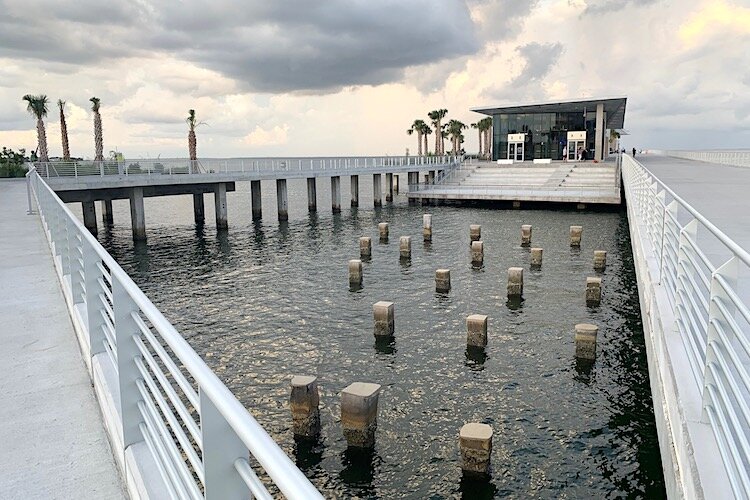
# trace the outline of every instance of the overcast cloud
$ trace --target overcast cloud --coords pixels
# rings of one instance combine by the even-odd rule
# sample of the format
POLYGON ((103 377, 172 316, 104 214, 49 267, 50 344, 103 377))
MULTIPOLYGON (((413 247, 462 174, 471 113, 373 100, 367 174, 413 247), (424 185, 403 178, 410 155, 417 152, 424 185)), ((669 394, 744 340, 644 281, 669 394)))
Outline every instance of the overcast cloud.
MULTIPOLYGON (((696 147, 696 138, 711 138, 713 147, 750 147, 750 9, 746 1, 676 0, 539 0, 524 2, 509 0, 383 0, 268 1, 210 0, 112 0, 106 1, 0 0, 0 142, 4 146, 34 148, 35 126, 20 98, 27 93, 46 93, 54 104, 59 97, 68 101, 71 145, 77 155, 92 156, 90 96, 101 97, 106 150, 118 148, 129 156, 186 156, 186 111, 192 107, 208 125, 199 129, 199 155, 402 154, 415 140, 403 133, 410 123, 435 108, 449 108, 449 117, 469 123, 482 118, 468 108, 489 105, 617 95, 629 96, 625 125, 632 135, 626 139, 644 147, 696 147)), ((56 106, 52 106, 47 120, 51 153, 60 154, 56 106)), ((476 148, 474 134, 467 135, 468 150, 476 148)))

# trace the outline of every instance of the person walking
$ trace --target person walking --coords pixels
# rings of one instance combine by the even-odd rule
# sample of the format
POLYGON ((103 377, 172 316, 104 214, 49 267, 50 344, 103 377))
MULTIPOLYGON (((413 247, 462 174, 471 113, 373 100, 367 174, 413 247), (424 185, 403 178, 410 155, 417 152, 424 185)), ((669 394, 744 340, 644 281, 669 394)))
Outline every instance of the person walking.
POLYGON ((632 149, 632 155, 634 159, 636 155, 636 149, 634 146, 632 149))

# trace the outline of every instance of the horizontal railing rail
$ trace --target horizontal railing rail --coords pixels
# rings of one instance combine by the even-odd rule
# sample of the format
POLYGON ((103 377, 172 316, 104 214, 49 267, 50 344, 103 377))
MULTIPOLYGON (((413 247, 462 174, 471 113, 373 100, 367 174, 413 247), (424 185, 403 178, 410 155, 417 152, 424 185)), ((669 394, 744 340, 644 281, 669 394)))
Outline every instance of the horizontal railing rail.
POLYGON ((38 173, 45 178, 72 177, 150 175, 182 175, 224 173, 256 173, 261 174, 291 172, 300 173, 371 171, 377 173, 379 169, 411 166, 426 168, 433 166, 437 168, 461 162, 459 156, 417 156, 341 157, 240 158, 204 158, 193 160, 177 158, 165 159, 127 159, 119 161, 71 161, 33 162, 38 173))
POLYGON ((671 150, 665 150, 663 154, 674 157, 720 164, 730 165, 744 167, 750 167, 750 150, 725 150, 703 151, 671 150))
POLYGON ((750 274, 750 254, 731 239, 642 165, 629 156, 622 156, 622 170, 627 202, 637 219, 630 222, 643 225, 658 266, 658 282, 664 289, 675 318, 675 329, 682 339, 696 386, 702 397, 702 418, 712 429, 732 488, 737 498, 748 498, 750 494, 750 362, 750 295, 744 292, 739 282, 750 274))
POLYGON ((84 351, 93 356, 106 356, 114 368, 119 386, 118 417, 122 449, 114 451, 123 455, 128 446, 145 441, 172 498, 272 498, 268 489, 271 483, 288 498, 302 499, 323 498, 310 482, 165 317, 32 168, 27 176, 30 188, 63 282, 77 310, 81 312, 86 330, 84 351))

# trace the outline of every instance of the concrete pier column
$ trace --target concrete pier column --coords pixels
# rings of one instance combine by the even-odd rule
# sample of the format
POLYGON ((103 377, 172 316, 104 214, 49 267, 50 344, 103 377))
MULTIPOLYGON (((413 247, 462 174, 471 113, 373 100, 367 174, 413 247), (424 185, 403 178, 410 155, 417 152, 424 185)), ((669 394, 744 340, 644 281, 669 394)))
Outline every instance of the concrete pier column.
POLYGON ((469 230, 470 236, 470 240, 471 242, 475 241, 479 241, 481 238, 481 226, 479 225, 471 224, 469 230))
POLYGON ((604 271, 606 267, 606 262, 607 252, 602 250, 595 250, 594 253, 593 266, 595 271, 604 271))
POLYGON ((372 448, 375 443, 375 434, 377 427, 378 400, 381 387, 379 384, 355 382, 344 389, 341 394, 341 420, 344 436, 349 447, 362 448, 372 448))
POLYGON ((350 178, 351 205, 351 207, 358 207, 359 203, 359 179, 358 175, 351 175, 350 178))
POLYGON ((598 327, 592 324, 587 324, 583 323, 575 325, 575 335, 576 357, 584 359, 594 360, 596 356, 596 346, 598 330, 598 327))
POLYGON ((294 376, 291 381, 291 390, 290 405, 293 422, 293 432, 295 436, 305 438, 314 438, 320 433, 319 393, 317 383, 317 378, 313 376, 294 376))
POLYGON ((382 206, 382 185, 381 174, 373 174, 373 192, 374 206, 378 207, 382 206))
POLYGON ((286 179, 276 179, 277 202, 278 216, 279 221, 288 221, 288 197, 287 184, 286 179))
POLYGON ((468 316, 466 320, 467 330, 467 346, 484 348, 487 344, 487 326, 488 316, 476 314, 473 314, 468 316))
POLYGON ((194 193, 193 196, 194 216, 194 220, 196 224, 203 224, 205 221, 205 212, 204 197, 202 193, 194 193))
POLYGON ((331 176, 331 191, 332 209, 333 213, 339 213, 341 210, 341 203, 340 180, 340 176, 331 176))
POLYGON ((598 306, 601 301, 601 278, 597 277, 586 277, 586 284, 585 297, 587 305, 592 306, 598 306))
POLYGON ((523 293, 523 268, 517 267, 511 267, 508 270, 507 297, 511 298, 518 298, 522 297, 523 293))
POLYGON ((482 264, 483 262, 484 254, 483 243, 480 239, 480 241, 471 241, 471 254, 472 264, 482 264))
POLYGON ((90 231, 92 235, 97 236, 98 230, 96 216, 95 201, 83 201, 82 204, 82 208, 84 223, 85 227, 90 231))
POLYGON ((360 287, 362 284, 362 274, 363 276, 362 267, 362 261, 357 259, 352 259, 354 260, 349 260, 348 265, 349 282, 351 287, 360 287))
POLYGON ((216 224, 217 229, 228 229, 227 199, 226 198, 226 183, 217 183, 214 188, 216 224))
POLYGON ((395 310, 393 302, 379 301, 373 305, 374 331, 375 337, 392 337, 395 332, 395 310))
POLYGON ((521 246, 528 246, 531 244, 532 230, 532 225, 521 225, 521 246))
POLYGON ((393 176, 393 189, 396 195, 397 194, 399 193, 399 184, 400 176, 397 174, 393 176))
POLYGON ((255 220, 262 218, 262 207, 261 180, 252 180, 251 183, 251 195, 252 217, 255 220))
POLYGON ((541 268, 542 264, 543 254, 543 249, 537 247, 535 248, 531 248, 531 257, 530 261, 532 268, 541 268))
POLYGON ((492 437, 493 433, 492 429, 489 425, 480 423, 467 423, 460 429, 459 440, 459 444, 462 461, 462 470, 470 474, 485 475, 489 474, 490 469, 492 446, 492 437))
POLYGON ((378 224, 379 233, 379 237, 381 242, 387 242, 389 238, 389 224, 386 222, 382 222, 378 224))
POLYGON ((423 214, 423 237, 424 241, 432 241, 432 214, 423 214))
POLYGON ((317 189, 316 178, 312 177, 307 179, 307 188, 308 204, 308 208, 309 212, 317 212, 317 189))
POLYGON ((437 269, 435 275, 436 292, 441 293, 445 293, 449 292, 451 288, 450 271, 449 269, 437 269))
POLYGON ((399 247, 400 255, 401 259, 411 259, 411 236, 400 236, 399 247))
POLYGON ((581 247, 582 231, 583 230, 582 226, 570 226, 570 243, 571 247, 581 247))
MULTIPOLYGON (((410 191, 414 189, 418 186, 419 182, 419 172, 408 172, 407 176, 408 188, 410 191)), ((417 200, 414 198, 409 198, 408 204, 413 206, 417 204, 417 200)))
POLYGON ((371 257, 372 249, 371 237, 360 237, 359 242, 360 250, 360 254, 361 258, 368 259, 371 257))
POLYGON ((392 173, 386 173, 386 178, 385 176, 386 182, 386 202, 393 202, 394 186, 394 177, 392 173))
POLYGON ((113 213, 112 200, 102 200, 101 203, 102 219, 105 225, 113 225, 113 213))
POLYGON ((130 205, 131 219, 133 235, 133 240, 142 241, 146 240, 145 221, 145 214, 143 198, 143 187, 134 187, 130 193, 130 205))

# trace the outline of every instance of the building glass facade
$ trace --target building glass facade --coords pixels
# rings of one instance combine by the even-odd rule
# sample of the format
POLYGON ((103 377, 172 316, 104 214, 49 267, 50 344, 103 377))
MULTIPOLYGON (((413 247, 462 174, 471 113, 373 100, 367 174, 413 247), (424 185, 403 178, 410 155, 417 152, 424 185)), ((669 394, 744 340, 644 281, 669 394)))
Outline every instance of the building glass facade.
POLYGON ((562 160, 567 151, 567 131, 586 131, 586 146, 589 151, 593 151, 595 144, 595 124, 596 114, 591 112, 586 113, 578 112, 539 112, 535 113, 506 113, 492 114, 493 122, 493 160, 508 158, 508 134, 525 134, 525 141, 524 146, 525 160, 543 159, 562 160))

